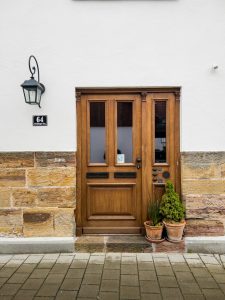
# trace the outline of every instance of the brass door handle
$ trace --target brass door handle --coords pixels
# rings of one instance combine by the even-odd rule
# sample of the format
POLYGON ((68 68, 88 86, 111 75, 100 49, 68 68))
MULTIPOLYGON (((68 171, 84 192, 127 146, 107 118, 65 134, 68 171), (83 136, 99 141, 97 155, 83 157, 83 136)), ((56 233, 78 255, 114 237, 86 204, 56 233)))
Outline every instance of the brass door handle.
POLYGON ((137 157, 136 160, 136 165, 137 169, 140 169, 141 167, 141 163, 142 159, 139 157, 137 157))

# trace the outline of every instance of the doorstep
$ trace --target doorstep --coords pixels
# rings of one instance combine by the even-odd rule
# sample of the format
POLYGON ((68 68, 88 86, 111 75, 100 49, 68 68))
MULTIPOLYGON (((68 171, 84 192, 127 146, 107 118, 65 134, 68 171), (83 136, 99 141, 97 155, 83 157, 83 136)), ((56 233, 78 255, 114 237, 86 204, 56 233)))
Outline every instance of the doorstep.
POLYGON ((61 253, 74 252, 74 243, 77 238, 71 237, 31 237, 27 238, 17 237, 0 237, 0 254, 15 254, 24 253, 28 254, 33 253, 61 253))

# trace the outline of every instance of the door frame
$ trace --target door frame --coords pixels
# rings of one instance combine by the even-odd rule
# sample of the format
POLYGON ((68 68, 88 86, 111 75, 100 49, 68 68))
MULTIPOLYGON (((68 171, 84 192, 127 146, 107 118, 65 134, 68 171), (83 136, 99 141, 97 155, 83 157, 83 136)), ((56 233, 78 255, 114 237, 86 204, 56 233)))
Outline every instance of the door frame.
MULTIPOLYGON (((75 90, 76 99, 77 133, 77 143, 76 166, 76 212, 75 216, 76 220, 76 235, 78 236, 82 235, 82 230, 83 226, 82 221, 82 198, 81 200, 82 192, 82 184, 81 180, 82 176, 82 158, 81 160, 82 147, 81 138, 82 138, 81 115, 81 98, 83 95, 92 94, 100 95, 103 94, 138 94, 141 96, 142 106, 142 124, 141 128, 142 152, 142 162, 144 166, 146 161, 145 154, 145 146, 147 141, 147 137, 146 130, 145 126, 147 118, 146 111, 146 97, 150 94, 165 94, 172 93, 175 98, 175 111, 174 122, 175 138, 174 142, 175 170, 175 187, 178 194, 181 194, 180 148, 180 99, 181 87, 108 87, 76 87, 75 90)), ((142 224, 146 220, 146 216, 148 200, 148 189, 145 185, 145 181, 144 179, 145 175, 143 170, 142 175, 142 192, 141 215, 141 220, 142 224)), ((143 230, 144 233, 144 227, 143 230)))

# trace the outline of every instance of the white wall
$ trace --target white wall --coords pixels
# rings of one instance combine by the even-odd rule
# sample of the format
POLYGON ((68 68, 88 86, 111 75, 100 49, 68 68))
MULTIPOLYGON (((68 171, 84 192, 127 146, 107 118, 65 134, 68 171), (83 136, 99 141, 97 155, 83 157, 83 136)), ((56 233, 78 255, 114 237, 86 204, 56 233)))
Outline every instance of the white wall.
POLYGON ((203 0, 95 1, 57 0, 0 0, 0 151, 49 151, 67 151, 74 150, 76 146, 75 125, 75 101, 74 90, 76 86, 182 86, 182 151, 221 151, 225 150, 225 0, 203 0), (40 66, 41 80, 46 86, 46 92, 43 97, 42 109, 25 104, 20 84, 29 77, 27 61, 30 54, 34 54, 37 58, 40 66), (33 127, 31 122, 33 114, 48 114, 49 120, 49 127, 33 127), (219 69, 213 72, 211 68, 213 64, 219 64, 219 69))

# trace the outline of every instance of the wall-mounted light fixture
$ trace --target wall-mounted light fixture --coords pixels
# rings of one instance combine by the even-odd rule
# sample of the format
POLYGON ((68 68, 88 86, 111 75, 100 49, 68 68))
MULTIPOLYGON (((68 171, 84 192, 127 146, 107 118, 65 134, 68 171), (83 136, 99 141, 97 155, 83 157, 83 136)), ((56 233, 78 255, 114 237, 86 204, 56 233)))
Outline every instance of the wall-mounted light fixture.
POLYGON ((37 105, 41 108, 40 104, 42 95, 45 91, 45 86, 41 83, 40 82, 39 68, 38 63, 36 59, 32 54, 29 58, 29 63, 28 61, 29 69, 31 74, 31 78, 29 80, 25 80, 23 84, 20 86, 24 89, 23 90, 25 101, 27 103, 33 105, 37 105), (37 82, 34 78, 34 74, 36 73, 36 69, 37 67, 37 72, 38 80, 37 82), (36 68, 35 66, 31 67, 31 59, 33 59, 36 65, 36 68))

